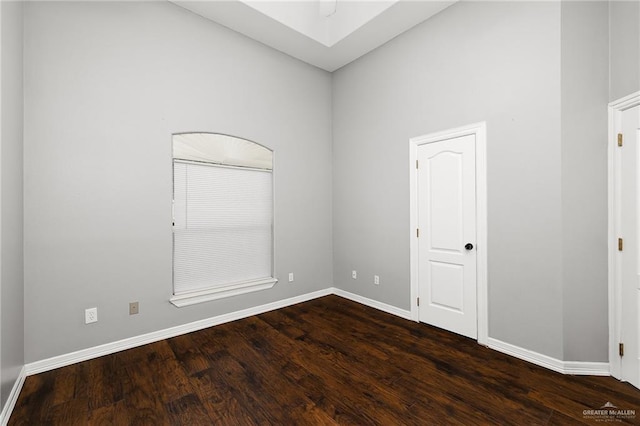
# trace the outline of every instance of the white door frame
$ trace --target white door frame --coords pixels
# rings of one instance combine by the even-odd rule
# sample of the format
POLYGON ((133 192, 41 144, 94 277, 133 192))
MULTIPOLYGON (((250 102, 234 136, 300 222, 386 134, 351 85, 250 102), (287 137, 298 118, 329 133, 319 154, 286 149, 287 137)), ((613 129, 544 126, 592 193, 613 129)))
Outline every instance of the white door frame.
POLYGON ((609 332, 609 356, 610 374, 620 380, 621 374, 621 360, 618 354, 618 346, 621 334, 621 294, 622 288, 620 279, 621 265, 620 259, 617 255, 618 250, 617 245, 618 232, 620 221, 620 210, 621 188, 618 183, 621 178, 620 163, 621 159, 617 147, 617 136, 622 124, 622 112, 630 108, 640 105, 640 91, 609 103, 608 108, 608 232, 608 266, 609 332))
POLYGON ((488 345, 488 313, 487 252, 487 190, 486 167, 486 121, 469 125, 416 137, 410 139, 410 160, 409 164, 410 178, 410 227, 409 231, 410 241, 411 319, 419 322, 419 310, 417 304, 417 298, 419 293, 418 270, 418 240, 416 233, 418 222, 418 212, 417 175, 416 166, 418 146, 468 135, 475 135, 476 147, 476 223, 477 289, 477 321, 478 343, 488 345))

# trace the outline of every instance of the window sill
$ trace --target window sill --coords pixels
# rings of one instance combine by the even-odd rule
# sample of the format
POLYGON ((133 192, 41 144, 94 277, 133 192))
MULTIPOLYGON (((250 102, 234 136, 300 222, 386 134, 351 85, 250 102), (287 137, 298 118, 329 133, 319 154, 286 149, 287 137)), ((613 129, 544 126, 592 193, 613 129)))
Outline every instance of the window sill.
POLYGON ((186 293, 172 296, 170 302, 177 307, 182 307, 205 302, 248 293, 268 289, 274 286, 278 280, 274 278, 268 278, 264 279, 239 283, 217 288, 186 293))

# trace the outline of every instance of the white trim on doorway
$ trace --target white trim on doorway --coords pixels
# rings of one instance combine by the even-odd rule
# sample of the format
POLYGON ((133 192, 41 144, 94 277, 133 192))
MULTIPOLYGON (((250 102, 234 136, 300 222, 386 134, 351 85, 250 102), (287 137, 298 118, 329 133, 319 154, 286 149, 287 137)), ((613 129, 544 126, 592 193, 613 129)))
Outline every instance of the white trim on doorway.
POLYGON ((620 156, 616 155, 617 141, 617 136, 622 124, 622 112, 630 108, 640 105, 640 91, 609 103, 608 108, 608 244, 608 288, 609 304, 609 362, 611 375, 619 379, 621 375, 621 360, 618 353, 618 343, 620 342, 621 330, 621 283, 620 278, 621 266, 620 259, 617 255, 618 248, 617 243, 620 214, 621 187, 617 183, 621 178, 620 156))
POLYGON ((475 135, 476 145, 476 207, 477 235, 476 239, 477 253, 477 317, 478 343, 487 345, 488 339, 488 325, 487 240, 487 211, 486 122, 481 122, 439 132, 416 137, 410 139, 410 159, 409 163, 410 181, 410 225, 409 229, 410 245, 410 266, 411 288, 410 295, 411 319, 415 321, 419 320, 417 301, 418 290, 417 267, 418 242, 416 236, 416 232, 418 220, 417 211, 417 185, 416 166, 418 146, 429 143, 470 135, 475 135))

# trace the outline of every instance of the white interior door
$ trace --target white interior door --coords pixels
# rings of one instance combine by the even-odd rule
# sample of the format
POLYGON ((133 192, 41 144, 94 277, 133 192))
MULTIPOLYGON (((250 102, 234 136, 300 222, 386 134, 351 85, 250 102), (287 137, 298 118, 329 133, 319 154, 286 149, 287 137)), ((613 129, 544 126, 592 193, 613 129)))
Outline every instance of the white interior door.
POLYGON ((418 168, 417 173, 418 213, 418 262, 419 320, 471 338, 477 338, 476 240, 476 175, 475 134, 458 137, 422 145, 417 147, 418 168))
POLYGON ((618 248, 618 253, 620 265, 620 342, 624 344, 624 355, 620 357, 620 379, 627 381, 640 388, 640 344, 639 340, 640 266, 640 255, 638 234, 640 227, 640 198, 638 194, 640 187, 640 176, 639 172, 640 156, 640 151, 637 146, 640 139, 638 135, 640 127, 640 105, 621 111, 621 119, 619 132, 622 136, 622 146, 618 147, 619 163, 619 178, 618 182, 620 194, 619 207, 618 238, 622 239, 618 248))

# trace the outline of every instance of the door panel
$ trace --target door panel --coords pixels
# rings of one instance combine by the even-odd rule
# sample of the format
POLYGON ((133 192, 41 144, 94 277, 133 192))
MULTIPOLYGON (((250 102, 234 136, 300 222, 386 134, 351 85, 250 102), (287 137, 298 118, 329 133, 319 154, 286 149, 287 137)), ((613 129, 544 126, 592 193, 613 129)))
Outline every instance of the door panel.
POLYGON ((640 200, 637 195, 640 188, 638 168, 640 161, 640 150, 636 147, 639 141, 638 132, 640 125, 640 105, 622 112, 622 126, 621 130, 624 140, 623 146, 619 148, 620 162, 620 209, 619 236, 623 238, 623 250, 619 252, 621 259, 621 331, 620 342, 624 343, 625 353, 621 360, 621 379, 629 382, 635 386, 640 388, 640 343, 638 337, 639 310, 640 292, 639 288, 640 266, 640 250, 638 250, 639 214, 638 204, 640 200))
POLYGON ((418 157, 419 165, 417 182, 418 200, 418 224, 420 231, 418 246, 418 275, 420 304, 419 317, 421 321, 473 338, 477 338, 476 275, 476 249, 466 250, 465 243, 475 244, 476 235, 475 150, 475 135, 468 135, 418 146, 418 157))
POLYGON ((432 250, 438 250, 459 252, 462 241, 462 204, 460 200, 462 193, 462 178, 463 154, 449 151, 440 151, 427 160, 425 165, 428 176, 427 187, 430 193, 427 199, 428 219, 428 227, 430 231, 426 236, 432 250))
POLYGON ((429 303, 440 308, 450 309, 462 313, 464 310, 464 289, 463 285, 464 281, 464 266, 459 264, 430 261, 429 266, 430 272, 429 276, 431 284, 430 287, 429 303))

